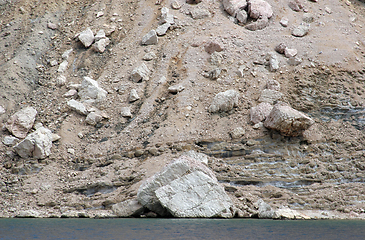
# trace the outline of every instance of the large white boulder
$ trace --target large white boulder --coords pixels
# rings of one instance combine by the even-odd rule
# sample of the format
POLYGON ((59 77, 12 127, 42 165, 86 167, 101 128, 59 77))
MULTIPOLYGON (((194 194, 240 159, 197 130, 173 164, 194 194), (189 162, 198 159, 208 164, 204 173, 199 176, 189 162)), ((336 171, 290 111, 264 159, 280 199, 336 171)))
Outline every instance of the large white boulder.
POLYGON ((214 98, 209 108, 209 112, 215 113, 218 112, 227 112, 238 106, 239 94, 236 90, 226 90, 228 91, 218 93, 214 98))
POLYGON ((84 78, 81 84, 80 90, 78 94, 80 97, 82 101, 89 101, 93 102, 93 101, 97 100, 99 101, 105 99, 107 95, 107 91, 106 91, 100 87, 99 88, 98 82, 94 80, 89 77, 84 77, 84 78))
POLYGON ((26 107, 17 112, 13 115, 10 118, 5 125, 5 126, 8 130, 10 132, 16 137, 21 138, 25 138, 28 132, 32 127, 34 123, 37 112, 33 107, 26 107))
POLYGON ((169 211, 174 217, 189 218, 200 218, 221 217, 232 218, 233 216, 231 210, 233 205, 231 200, 224 190, 222 186, 221 187, 215 177, 213 178, 200 171, 196 171, 175 180, 168 184, 156 190, 156 195, 162 206, 169 210, 169 211))
POLYGON ((51 130, 48 129, 44 127, 39 127, 36 131, 30 134, 22 141, 16 145, 15 144, 14 149, 20 157, 25 158, 32 157, 36 159, 43 159, 50 155, 51 151, 53 135, 51 131, 51 130))

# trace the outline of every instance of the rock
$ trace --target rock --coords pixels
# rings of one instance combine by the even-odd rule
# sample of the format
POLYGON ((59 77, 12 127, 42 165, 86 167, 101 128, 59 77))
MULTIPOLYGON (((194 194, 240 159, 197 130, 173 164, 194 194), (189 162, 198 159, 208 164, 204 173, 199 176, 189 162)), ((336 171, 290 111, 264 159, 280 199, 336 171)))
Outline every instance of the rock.
POLYGON ((0 105, 0 115, 5 113, 6 111, 4 107, 0 105))
POLYGON ((214 98, 209 108, 209 112, 213 113, 220 112, 227 112, 238 106, 239 94, 237 91, 233 90, 226 90, 228 91, 218 93, 214 98))
POLYGON ((62 73, 66 71, 67 70, 68 62, 69 61, 65 60, 59 65, 59 67, 57 71, 58 73, 62 73))
POLYGON ((277 101, 280 100, 283 94, 282 93, 275 90, 265 89, 261 92, 260 98, 257 100, 261 103, 264 102, 268 103, 273 104, 277 101))
POLYGON ((57 60, 52 60, 51 62, 50 60, 50 65, 53 67, 58 65, 58 64, 57 60))
POLYGON ((54 30, 56 30, 58 27, 58 25, 50 22, 48 22, 47 25, 48 28, 54 30))
POLYGON ((33 126, 37 112, 33 107, 26 107, 17 112, 9 118, 7 122, 5 125, 9 132, 13 134, 15 137, 20 138, 25 138, 28 132, 33 126))
POLYGON ((296 56, 294 57, 289 58, 289 60, 287 61, 290 66, 296 66, 302 63, 302 59, 300 57, 296 56))
POLYGON ((272 72, 274 72, 278 70, 279 69, 279 65, 280 63, 278 59, 277 54, 274 53, 276 52, 271 52, 266 55, 266 59, 269 63, 269 70, 272 72))
POLYGON ((318 124, 315 123, 306 130, 303 133, 303 137, 306 141, 310 143, 314 143, 322 141, 325 139, 322 133, 319 128, 318 124))
POLYGON ((302 10, 303 9, 303 5, 301 4, 300 0, 291 0, 288 4, 289 7, 294 11, 298 12, 302 10))
POLYGON ((142 59, 146 61, 150 61, 156 58, 156 54, 153 52, 149 52, 145 54, 142 59))
POLYGON ((77 90, 73 89, 71 89, 62 96, 64 97, 72 97, 77 96, 77 90))
POLYGON ((252 107, 250 110, 250 121, 255 124, 256 124, 265 120, 269 115, 273 107, 270 103, 264 102, 261 103, 255 107, 252 107))
POLYGON ((191 150, 182 154, 189 157, 192 157, 190 158, 194 159, 206 165, 208 165, 208 158, 206 154, 200 153, 193 150, 191 150))
POLYGON ((85 120, 86 123, 90 125, 94 126, 101 121, 102 121, 103 117, 97 113, 95 112, 90 112, 87 116, 85 120))
POLYGON ((314 21, 314 16, 310 13, 304 13, 303 16, 302 20, 304 21, 302 22, 311 23, 314 21))
POLYGON ((80 102, 72 99, 67 102, 67 105, 73 110, 83 115, 87 115, 88 113, 88 112, 85 106, 80 102))
POLYGON ((191 4, 197 4, 203 1, 201 0, 186 0, 186 3, 191 4))
POLYGON ((277 103, 273 108, 269 116, 265 119, 264 125, 266 128, 273 129, 279 131, 282 135, 287 136, 297 136, 314 124, 314 120, 313 120, 303 113, 300 112, 283 103, 277 103))
POLYGON ((292 35, 296 37, 302 37, 308 34, 309 30, 309 26, 305 25, 300 25, 296 27, 292 30, 292 35))
POLYGON ((219 43, 213 41, 209 42, 209 43, 205 45, 205 51, 210 54, 212 54, 214 52, 219 52, 223 51, 223 49, 220 45, 219 43))
POLYGON ((82 32, 78 35, 78 38, 81 42, 86 48, 90 47, 94 41, 94 35, 90 28, 88 28, 82 32))
POLYGON ((283 27, 287 27, 289 23, 289 22, 288 18, 284 17, 280 20, 279 24, 280 23, 283 27))
POLYGON ((151 31, 147 33, 147 34, 143 36, 141 43, 143 45, 156 45, 158 43, 158 39, 157 34, 155 30, 151 30, 151 31))
POLYGON ((218 79, 221 73, 221 69, 219 68, 215 68, 215 69, 209 72, 209 78, 213 80, 214 80, 218 79))
POLYGON ((177 10, 181 8, 181 3, 180 5, 179 1, 175 0, 173 2, 172 0, 171 7, 172 9, 177 10))
POLYGON ((128 117, 128 118, 132 117, 131 111, 130 107, 122 107, 121 110, 121 115, 124 117, 128 117))
POLYGON ((268 80, 266 84, 266 88, 270 90, 280 91, 280 83, 278 81, 274 80, 268 80))
POLYGON ((240 10, 242 11, 237 12, 236 17, 237 21, 241 24, 246 24, 248 19, 248 15, 246 11, 244 10, 240 10))
POLYGON ((106 35, 104 30, 102 29, 100 30, 99 30, 95 36, 94 40, 97 41, 102 40, 100 39, 106 38, 106 35))
POLYGON ((284 54, 285 53, 285 49, 287 48, 285 44, 283 43, 281 43, 275 47, 275 51, 281 54, 284 54))
POLYGON ((233 216, 230 209, 233 207, 232 202, 222 186, 220 186, 217 180, 199 171, 194 172, 189 174, 175 180, 170 183, 169 184, 159 188, 155 191, 157 199, 160 201, 161 205, 167 209, 174 217, 191 218, 202 218, 219 217, 232 218, 233 216))
POLYGON ((40 127, 34 132, 30 134, 22 141, 16 145, 15 144, 14 149, 20 157, 25 158, 32 157, 36 159, 43 159, 50 155, 51 151, 52 143, 52 132, 48 129, 44 127, 40 127))
POLYGON ((112 205, 112 210, 115 215, 119 217, 129 217, 131 216, 136 217, 140 216, 143 212, 144 211, 144 207, 136 200, 135 199, 131 199, 112 205))
POLYGON ((270 205, 266 203, 261 199, 259 199, 256 204, 258 207, 258 217, 261 219, 272 219, 275 213, 272 209, 270 205))
POLYGON ((2 139, 4 140, 2 141, 4 145, 9 146, 14 146, 17 142, 19 139, 15 137, 11 136, 6 136, 2 139))
POLYGON ((277 209, 274 214, 273 217, 275 219, 292 219, 290 220, 297 219, 303 219, 307 220, 311 219, 310 217, 295 210, 293 210, 287 207, 282 207, 278 209, 277 209))
POLYGON ((73 50, 72 48, 68 50, 67 50, 63 53, 61 57, 63 58, 61 59, 67 60, 69 56, 73 50))
POLYGON ((59 134, 52 133, 52 137, 51 141, 53 142, 57 141, 61 139, 61 136, 57 135, 59 134))
POLYGON ((24 210, 19 212, 16 216, 18 218, 39 218, 41 215, 38 211, 34 210, 30 209, 32 210, 24 210))
POLYGON ((105 38, 101 39, 93 44, 93 48, 96 52, 103 53, 108 45, 110 44, 110 42, 109 38, 105 38))
POLYGON ((236 17, 237 13, 243 10, 247 7, 247 0, 223 0, 223 6, 225 11, 229 14, 234 17, 236 17))
POLYGON ((236 128, 230 132, 230 135, 232 139, 236 139, 240 138, 245 134, 245 130, 241 127, 237 127, 239 128, 236 128))
POLYGON ((102 17, 104 14, 104 12, 100 11, 98 13, 97 11, 96 18, 102 17))
POLYGON ((260 123, 255 123, 257 124, 253 125, 253 129, 259 129, 264 128, 263 123, 264 122, 258 122, 260 123))
POLYGON ((332 9, 327 6, 326 5, 325 10, 328 14, 332 14, 332 9))
POLYGON ((101 101, 105 99, 107 95, 107 92, 103 89, 99 87, 98 82, 94 80, 89 77, 84 77, 84 78, 81 84, 80 90, 78 93, 82 101, 86 101, 90 102, 97 101, 101 101))
POLYGON ((165 23, 157 27, 156 32, 156 33, 158 36, 162 36, 166 34, 171 25, 170 23, 165 23))
POLYGON ((149 78, 150 71, 147 66, 143 63, 142 64, 133 70, 131 74, 131 80, 134 82, 138 82, 142 80, 148 80, 149 78))
POLYGON ((206 9, 194 8, 194 9, 190 11, 190 13, 192 17, 194 20, 206 18, 211 17, 211 13, 206 9))
POLYGON ((248 3, 248 13, 251 18, 256 19, 262 18, 266 18, 268 19, 272 17, 273 13, 273 12, 272 8, 270 4, 263 0, 249 0, 248 3))
POLYGON ((161 18, 159 22, 160 25, 167 23, 169 23, 171 25, 175 24, 174 23, 174 17, 173 15, 169 13, 169 9, 167 7, 163 7, 161 10, 161 18))
POLYGON ((223 59, 223 57, 221 53, 217 52, 213 52, 210 56, 210 59, 209 60, 212 65, 214 65, 218 66, 222 63, 223 59))
POLYGON ((245 26, 245 28, 252 31, 261 30, 268 26, 269 23, 268 18, 259 18, 258 20, 250 23, 245 26))
POLYGON ((139 99, 141 98, 139 97, 137 92, 136 89, 132 89, 129 96, 129 102, 133 102, 138 100, 139 99))
POLYGON ((185 88, 185 87, 179 84, 180 85, 175 85, 168 88, 169 93, 171 93, 175 94, 184 90, 185 88))
POLYGON ((56 80, 56 85, 60 87, 61 86, 65 85, 67 81, 66 77, 63 75, 59 75, 56 80))
POLYGON ((199 171, 205 174, 213 179, 215 178, 214 173, 205 165, 200 162, 200 161, 187 156, 182 156, 168 164, 165 168, 142 183, 138 191, 137 196, 138 201, 145 207, 156 213, 157 213, 161 216, 169 216, 168 212, 161 204, 159 200, 156 195, 156 190, 171 183, 171 182, 184 176, 195 171, 199 171))
POLYGON ((295 57, 297 54, 298 53, 296 49, 292 49, 286 48, 285 51, 285 57, 290 58, 295 57))

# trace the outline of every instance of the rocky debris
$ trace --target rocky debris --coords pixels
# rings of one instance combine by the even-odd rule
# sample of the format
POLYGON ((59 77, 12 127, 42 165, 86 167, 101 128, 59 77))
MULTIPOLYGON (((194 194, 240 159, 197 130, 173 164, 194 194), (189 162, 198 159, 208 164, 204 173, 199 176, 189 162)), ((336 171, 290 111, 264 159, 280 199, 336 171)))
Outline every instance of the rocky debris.
POLYGON ((144 207, 136 200, 135 199, 131 199, 112 205, 112 210, 115 215, 119 217, 128 217, 132 216, 133 217, 137 217, 141 215, 144 211, 144 207))
POLYGON ((288 4, 288 5, 292 10, 298 12, 300 11, 305 7, 301 4, 300 0, 291 0, 288 4))
MULTIPOLYGON (((168 164, 165 168, 142 183, 138 191, 137 196, 138 201, 145 207, 158 214, 161 216, 168 216, 170 215, 166 208, 162 206, 157 196, 156 197, 156 192, 158 189, 171 183, 175 180, 194 172, 199 171, 205 174, 211 178, 211 180, 215 178, 214 174, 206 165, 201 163, 198 159, 194 159, 190 157, 186 156, 180 156, 180 157, 168 164)), ((162 193, 159 194, 162 196, 162 193)))
POLYGON ((104 117, 95 112, 90 112, 87 116, 85 120, 86 123, 90 125, 94 126, 101 121, 102 121, 103 118, 104 117))
POLYGON ((93 44, 93 48, 96 52, 103 53, 108 45, 110 44, 110 42, 109 38, 103 38, 93 44))
POLYGON ((287 27, 289 23, 289 19, 285 17, 283 17, 280 21, 279 23, 284 27, 287 27))
POLYGON ((203 218, 217 217, 232 218, 233 216, 231 210, 233 205, 231 200, 224 190, 219 184, 215 177, 213 178, 200 171, 195 171, 191 173, 174 180, 168 184, 159 188, 155 192, 157 198, 163 207, 167 209, 174 217, 189 218, 203 218))
POLYGON ((101 101, 105 99, 107 95, 107 92, 99 86, 97 81, 94 80, 89 77, 84 77, 79 91, 78 94, 81 99, 81 101, 91 102, 91 103, 95 101, 101 101))
POLYGON ((147 34, 143 36, 141 43, 143 45, 156 45, 158 43, 158 39, 157 34, 155 30, 152 30, 147 33, 147 34))
POLYGON ((302 20, 304 21, 302 22, 308 23, 312 23, 314 20, 314 16, 310 13, 304 13, 303 16, 302 20))
POLYGON ((64 60, 59 66, 57 72, 60 73, 64 73, 67 69, 68 65, 68 61, 66 60, 64 60))
POLYGON ((99 30, 95 36, 95 41, 98 41, 102 39, 106 38, 105 32, 102 28, 101 30, 99 30))
POLYGON ((293 49, 285 48, 285 53, 284 51, 285 57, 290 58, 295 57, 297 55, 298 51, 295 49, 293 49))
POLYGON ((145 54, 142 59, 146 61, 150 61, 155 59, 156 58, 156 54, 153 52, 149 52, 145 54))
POLYGON ((2 106, 0 106, 0 115, 5 113, 6 111, 4 107, 2 106))
POLYGON ((221 65, 223 58, 222 54, 219 52, 215 52, 217 51, 213 52, 210 56, 209 60, 212 65, 216 65, 217 66, 221 65))
POLYGON ((287 136, 297 136, 314 124, 314 120, 309 117, 303 113, 296 110, 292 108, 288 105, 283 103, 277 103, 273 108, 269 116, 265 119, 264 125, 266 128, 273 129, 279 131, 282 135, 287 136))
POLYGON ((214 80, 218 79, 221 73, 221 69, 219 68, 215 68, 215 69, 211 71, 208 73, 208 77, 213 80, 214 80))
POLYGON ((147 66, 143 63, 140 65, 132 71, 131 76, 131 80, 134 82, 138 82, 144 80, 148 80, 149 78, 150 71, 147 66))
POLYGON ((234 17, 236 17, 237 13, 243 10, 247 7, 247 0, 223 0, 223 6, 225 11, 229 14, 234 17))
POLYGON ((73 89, 70 89, 70 90, 66 92, 63 96, 64 97, 73 97, 77 96, 78 93, 77 90, 73 89))
POLYGON ((158 36, 162 36, 166 35, 167 32, 171 25, 170 23, 165 23, 161 25, 156 28, 156 33, 158 36))
POLYGON ((228 91, 218 93, 214 98, 209 108, 209 112, 213 113, 222 112, 227 112, 238 106, 239 94, 236 90, 226 90, 228 91))
POLYGON ((271 52, 267 54, 265 58, 268 61, 269 69, 272 73, 273 72, 277 71, 279 68, 279 64, 280 64, 277 54, 275 52, 271 52))
POLYGON ((206 154, 200 153, 193 150, 189 150, 191 151, 185 152, 182 154, 185 156, 187 156, 192 158, 208 166, 208 158, 206 154))
POLYGON ((212 41, 211 41, 204 46, 206 47, 204 47, 206 52, 210 54, 212 54, 214 52, 219 52, 223 51, 223 49, 220 45, 219 43, 212 41))
POLYGON ((121 115, 124 117, 128 117, 128 118, 132 117, 131 111, 130 107, 122 107, 121 110, 121 115))
POLYGON ((15 137, 20 138, 25 138, 28 132, 33 126, 37 112, 37 110, 32 107, 27 107, 20 110, 10 117, 5 125, 9 132, 13 134, 15 137))
POLYGON ((16 144, 19 139, 13 136, 5 136, 3 139, 2 143, 7 146, 14 146, 16 144))
POLYGON ((54 30, 58 29, 58 25, 50 22, 48 22, 47 25, 48 28, 54 30))
POLYGON ((65 85, 67 81, 66 77, 63 75, 59 75, 56 79, 56 86, 60 86, 58 87, 65 85))
POLYGON ((270 4, 263 0, 249 0, 248 3, 248 13, 251 18, 256 19, 260 19, 258 18, 264 19, 268 19, 272 17, 273 13, 273 12, 272 8, 270 4))
POLYGON ((162 25, 166 23, 171 24, 169 25, 173 25, 175 23, 174 21, 174 17, 173 15, 169 13, 169 9, 167 7, 163 7, 161 10, 161 18, 159 22, 160 25, 162 25))
POLYGON ((268 80, 266 84, 266 88, 270 90, 280 91, 280 83, 278 81, 274 80, 270 79, 272 80, 268 80))
POLYGON ((309 30, 309 26, 302 24, 296 27, 292 30, 292 35, 296 37, 303 37, 308 34, 309 30))
POLYGON ((258 20, 250 23, 245 26, 245 28, 252 31, 261 30, 267 27, 269 23, 268 18, 259 18, 258 20))
POLYGON ((297 56, 293 57, 292 57, 288 59, 287 63, 291 66, 296 66, 302 63, 303 60, 301 60, 303 59, 297 56))
POLYGON ((133 89, 130 91, 129 98, 129 102, 133 102, 139 100, 140 98, 136 90, 137 89, 133 89))
POLYGON ((171 2, 171 8, 175 10, 177 10, 181 8, 181 5, 178 0, 175 0, 171 2))
POLYGON ((308 216, 295 210, 293 210, 287 207, 280 207, 280 208, 276 210, 273 216, 273 219, 286 219, 295 220, 293 219, 302 220, 308 220, 312 218, 308 216))
POLYGON ((255 124, 256 124, 265 120, 269 115, 273 107, 270 103, 264 102, 261 103, 255 107, 252 107, 250 110, 250 121, 255 124))
POLYGON ((94 41, 94 35, 91 29, 89 28, 87 28, 87 29, 80 33, 79 32, 78 38, 81 43, 87 48, 91 46, 94 41))
POLYGON ((51 151, 52 143, 52 132, 48 129, 44 127, 40 127, 34 132, 28 135, 25 139, 14 146, 14 149, 19 156, 23 158, 34 157, 32 158, 39 159, 43 159, 50 155, 51 151))
POLYGON ((230 135, 232 139, 236 139, 240 138, 245 135, 245 130, 241 127, 237 127, 239 128, 236 128, 230 132, 230 135))
POLYGON ((168 88, 169 93, 171 93, 175 94, 184 90, 185 88, 184 86, 179 84, 180 85, 175 85, 168 88))
POLYGON ((73 110, 79 113, 79 114, 86 115, 88 114, 88 111, 84 104, 76 100, 72 99, 67 102, 67 104, 71 109, 72 110, 73 110))
POLYGON ((268 89, 264 89, 261 94, 259 99, 257 100, 261 103, 264 102, 268 103, 273 104, 277 101, 281 99, 283 94, 281 92, 274 90, 268 89))
POLYGON ((271 207, 270 205, 266 203, 261 199, 259 199, 256 203, 258 210, 258 217, 261 219, 272 219, 274 216, 275 212, 271 207))
POLYGON ((202 19, 211 17, 211 13, 208 11, 210 10, 198 8, 195 8, 190 11, 190 13, 191 15, 194 20, 202 19))

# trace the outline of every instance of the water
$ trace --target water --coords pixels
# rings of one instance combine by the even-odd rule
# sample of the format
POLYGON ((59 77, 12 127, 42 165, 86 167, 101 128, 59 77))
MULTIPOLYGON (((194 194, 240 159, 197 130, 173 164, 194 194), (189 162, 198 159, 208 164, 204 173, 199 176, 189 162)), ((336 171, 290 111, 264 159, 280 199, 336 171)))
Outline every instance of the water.
POLYGON ((323 220, 301 221, 290 221, 247 219, 232 219, 228 220, 216 219, 0 219, 0 239, 86 239, 90 240, 95 239, 120 239, 137 240, 152 239, 167 240, 181 239, 185 240, 206 239, 213 240, 218 239, 222 240, 227 239, 278 239, 282 240, 289 239, 324 239, 328 240, 343 239, 349 240, 356 239, 365 239, 365 221, 353 220, 323 220))

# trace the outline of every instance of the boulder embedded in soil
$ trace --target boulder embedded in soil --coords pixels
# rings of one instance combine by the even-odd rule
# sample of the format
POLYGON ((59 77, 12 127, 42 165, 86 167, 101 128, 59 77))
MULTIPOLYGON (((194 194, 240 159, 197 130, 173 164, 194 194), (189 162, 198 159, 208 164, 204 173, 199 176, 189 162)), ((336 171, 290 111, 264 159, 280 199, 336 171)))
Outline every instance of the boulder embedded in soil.
POLYGON ((28 132, 32 127, 34 123, 37 112, 33 107, 26 107, 17 112, 13 115, 10 118, 5 125, 9 132, 11 132, 15 137, 20 138, 25 138, 28 132))
POLYGON ((209 112, 213 113, 220 112, 227 112, 238 106, 239 94, 236 90, 226 90, 228 91, 218 93, 214 98, 209 108, 209 112))
POLYGON ((256 124, 265 120, 269 115, 273 107, 270 103, 264 102, 261 103, 255 107, 252 107, 250 111, 250 121, 255 124, 256 124))

